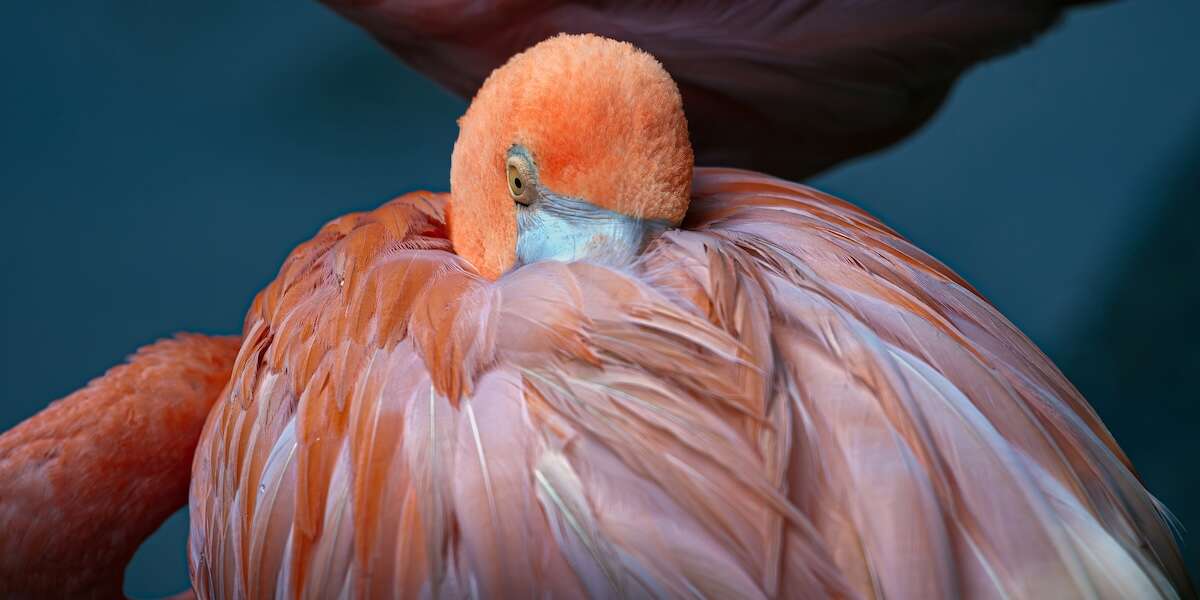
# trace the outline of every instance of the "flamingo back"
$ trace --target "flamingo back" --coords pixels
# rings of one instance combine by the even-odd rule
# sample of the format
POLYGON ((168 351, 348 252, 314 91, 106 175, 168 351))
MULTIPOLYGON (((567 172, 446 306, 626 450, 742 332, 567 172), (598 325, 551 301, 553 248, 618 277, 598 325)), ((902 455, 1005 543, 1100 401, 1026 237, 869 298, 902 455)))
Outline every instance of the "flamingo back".
POLYGON ((743 170, 697 169, 692 207, 682 229, 666 232, 631 266, 546 262, 524 266, 489 283, 452 252, 444 231, 445 194, 411 193, 370 212, 339 218, 295 251, 250 308, 231 384, 209 418, 194 462, 189 558, 195 589, 201 597, 370 597, 554 595, 558 596, 849 597, 1170 597, 1191 592, 1168 522, 1092 409, 1040 350, 955 274, 867 214, 816 190, 743 170))

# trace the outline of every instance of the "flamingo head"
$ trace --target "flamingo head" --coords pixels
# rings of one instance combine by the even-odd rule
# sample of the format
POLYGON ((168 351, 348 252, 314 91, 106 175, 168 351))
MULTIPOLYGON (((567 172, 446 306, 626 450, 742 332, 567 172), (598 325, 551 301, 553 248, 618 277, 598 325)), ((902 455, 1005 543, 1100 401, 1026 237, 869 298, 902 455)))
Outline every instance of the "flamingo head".
POLYGON ((460 132, 452 155, 449 230, 455 251, 474 265, 483 276, 494 279, 518 265, 543 260, 591 260, 615 263, 632 259, 658 233, 679 224, 688 208, 693 165, 693 156, 678 87, 656 59, 629 44, 591 35, 560 35, 544 41, 515 56, 488 77, 459 122, 460 132))

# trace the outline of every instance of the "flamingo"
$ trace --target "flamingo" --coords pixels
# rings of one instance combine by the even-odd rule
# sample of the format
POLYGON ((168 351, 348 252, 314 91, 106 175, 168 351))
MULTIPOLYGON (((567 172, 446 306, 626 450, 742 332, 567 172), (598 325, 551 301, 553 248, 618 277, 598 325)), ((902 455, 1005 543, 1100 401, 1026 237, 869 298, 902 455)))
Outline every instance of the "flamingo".
POLYGON ((1193 594, 1165 514, 1086 401, 1039 350, 962 279, 864 211, 811 188, 740 168, 695 168, 681 91, 658 60, 629 44, 591 35, 559 35, 516 55, 490 74, 463 117, 452 159, 450 193, 413 192, 371 211, 338 218, 290 254, 276 279, 253 301, 240 339, 185 336, 157 343, 0 438, 0 591, 6 597, 119 597, 122 567, 140 541, 188 495, 192 524, 188 553, 194 593, 200 597, 624 596, 783 597, 1179 597, 1193 594))

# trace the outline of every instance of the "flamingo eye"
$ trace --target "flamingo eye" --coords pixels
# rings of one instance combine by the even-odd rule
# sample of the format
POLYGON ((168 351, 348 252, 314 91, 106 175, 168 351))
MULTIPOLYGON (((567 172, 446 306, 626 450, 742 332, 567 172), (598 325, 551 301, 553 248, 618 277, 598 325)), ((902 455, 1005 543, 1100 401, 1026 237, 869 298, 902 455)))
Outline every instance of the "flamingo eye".
POLYGON ((506 166, 508 186, 510 194, 515 201, 522 204, 528 205, 532 194, 527 190, 530 186, 530 178, 525 168, 516 160, 510 160, 506 166))
POLYGON ((524 192, 524 183, 520 175, 519 171, 515 165, 510 164, 507 168, 507 172, 510 192, 514 198, 522 196, 524 192))

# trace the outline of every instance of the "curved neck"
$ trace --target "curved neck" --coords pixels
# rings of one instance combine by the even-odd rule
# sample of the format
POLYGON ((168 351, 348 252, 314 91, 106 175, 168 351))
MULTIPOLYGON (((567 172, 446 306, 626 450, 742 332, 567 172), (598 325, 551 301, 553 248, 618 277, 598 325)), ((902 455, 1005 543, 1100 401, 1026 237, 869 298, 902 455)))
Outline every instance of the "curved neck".
POLYGON ((128 364, 116 367, 81 390, 62 399, 0 436, 0 597, 122 597, 124 568, 142 541, 155 531, 167 517, 186 504, 192 457, 208 412, 227 382, 239 344, 236 339, 186 336, 145 347, 128 364))

